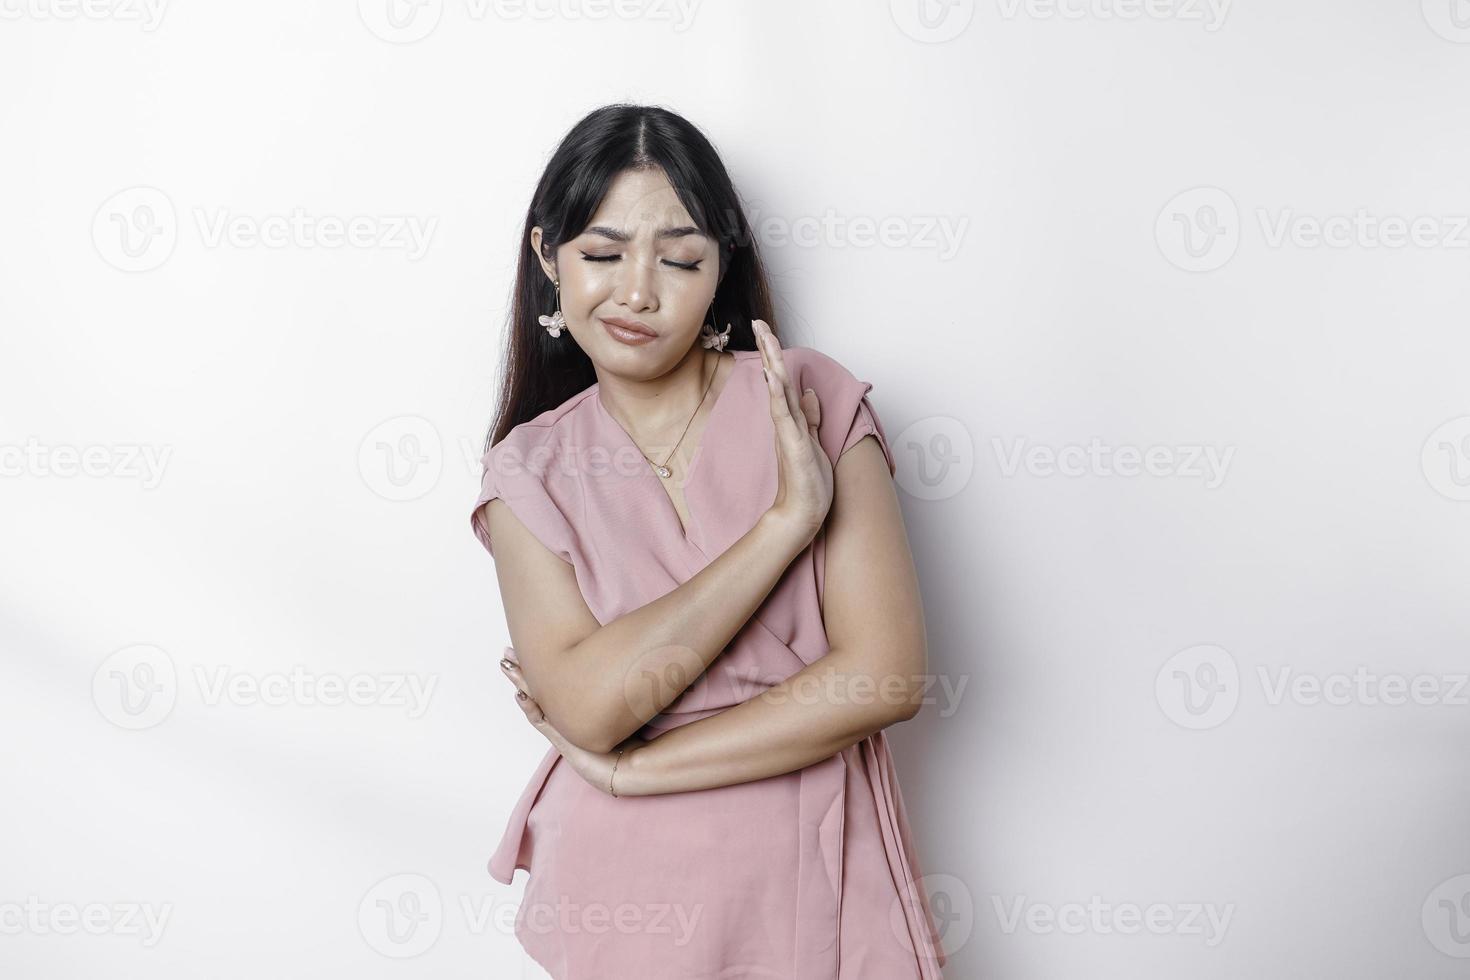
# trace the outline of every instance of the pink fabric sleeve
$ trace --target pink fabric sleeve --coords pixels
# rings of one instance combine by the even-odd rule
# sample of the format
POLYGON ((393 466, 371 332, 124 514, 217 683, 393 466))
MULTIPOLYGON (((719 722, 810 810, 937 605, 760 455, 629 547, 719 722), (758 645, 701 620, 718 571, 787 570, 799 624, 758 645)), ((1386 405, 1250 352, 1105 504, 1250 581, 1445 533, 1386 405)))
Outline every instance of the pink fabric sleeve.
POLYGON ((482 457, 482 487, 470 513, 471 527, 476 537, 494 558, 494 553, 488 529, 483 522, 481 507, 491 499, 501 498, 521 522, 546 548, 563 560, 575 566, 579 555, 570 524, 548 492, 542 477, 531 464, 537 459, 534 454, 528 455, 518 440, 509 435, 482 457))
POLYGON ((896 475, 896 464, 876 410, 867 396, 873 385, 857 378, 839 362, 812 348, 790 348, 787 356, 795 352, 797 389, 812 387, 817 393, 821 408, 821 421, 818 432, 819 440, 835 466, 841 455, 870 433, 875 437, 882 450, 891 475, 896 475))
MULTIPOLYGON (((869 400, 864 396, 859 403, 856 416, 849 427, 847 436, 840 451, 839 456, 857 443, 866 435, 871 434, 875 436, 882 450, 892 477, 896 474, 896 464, 880 421, 869 400)), ((870 389, 871 385, 866 383, 866 388, 870 389)))

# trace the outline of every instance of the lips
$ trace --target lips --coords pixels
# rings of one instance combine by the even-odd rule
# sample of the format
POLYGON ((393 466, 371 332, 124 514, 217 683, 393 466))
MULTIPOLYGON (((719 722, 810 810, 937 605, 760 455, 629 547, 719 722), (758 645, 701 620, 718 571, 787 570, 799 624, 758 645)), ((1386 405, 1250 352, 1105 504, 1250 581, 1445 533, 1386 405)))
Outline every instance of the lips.
POLYGON ((616 326, 626 330, 642 334, 651 337, 657 337, 656 333, 645 324, 640 321, 631 320, 615 317, 602 318, 604 323, 612 326, 616 326))

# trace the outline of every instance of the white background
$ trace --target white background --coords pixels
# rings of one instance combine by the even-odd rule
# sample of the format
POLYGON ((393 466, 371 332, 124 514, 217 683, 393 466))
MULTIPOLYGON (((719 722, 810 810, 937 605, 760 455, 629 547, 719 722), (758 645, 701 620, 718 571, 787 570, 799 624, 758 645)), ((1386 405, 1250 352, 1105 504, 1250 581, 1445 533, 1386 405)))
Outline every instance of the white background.
POLYGON ((684 112, 715 141, 745 197, 773 275, 785 343, 823 349, 867 381, 899 462, 903 505, 923 585, 933 669, 961 692, 891 731, 923 869, 942 898, 951 978, 1462 977, 1470 941, 1470 793, 1466 781, 1470 552, 1470 229, 1470 7, 1445 1, 1150 2, 745 2, 500 5, 430 0, 393 27, 383 3, 126 4, 0 1, 0 463, 0 621, 3 625, 0 970, 8 977, 536 977, 507 927, 525 876, 504 888, 483 867, 545 743, 524 721, 495 662, 507 639, 492 562, 468 529, 521 222, 539 169, 564 131, 593 106, 628 99, 684 112), (298 669, 312 681, 365 683, 364 703, 326 704, 303 687, 268 700, 250 692, 298 669), (249 231, 300 209, 309 232, 273 245, 213 231, 221 218, 249 231), (401 913, 423 897, 420 929, 389 935, 382 900, 401 913), (364 218, 365 240, 332 248, 328 222, 364 218), (1128 450, 1154 451, 1152 472, 1120 472, 1128 450), (1126 904, 1155 908, 1159 928, 1131 927, 1126 904), (98 916, 100 935, 70 926, 68 911, 98 916), (155 935, 126 906, 168 916, 155 935), (405 220, 427 232, 417 249, 394 229, 405 220))

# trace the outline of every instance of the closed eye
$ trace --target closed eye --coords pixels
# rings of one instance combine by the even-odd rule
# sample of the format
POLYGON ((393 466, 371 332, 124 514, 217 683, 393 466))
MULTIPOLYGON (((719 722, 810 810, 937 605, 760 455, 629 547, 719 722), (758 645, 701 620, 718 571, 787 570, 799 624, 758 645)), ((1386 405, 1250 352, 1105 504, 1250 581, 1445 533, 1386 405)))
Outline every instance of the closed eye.
MULTIPOLYGON (((699 271, 701 262, 697 261, 690 263, 682 263, 671 260, 663 259, 664 263, 669 266, 688 271, 699 271)), ((583 253, 584 260, 591 262, 609 262, 619 260, 622 256, 616 255, 595 256, 583 253)))

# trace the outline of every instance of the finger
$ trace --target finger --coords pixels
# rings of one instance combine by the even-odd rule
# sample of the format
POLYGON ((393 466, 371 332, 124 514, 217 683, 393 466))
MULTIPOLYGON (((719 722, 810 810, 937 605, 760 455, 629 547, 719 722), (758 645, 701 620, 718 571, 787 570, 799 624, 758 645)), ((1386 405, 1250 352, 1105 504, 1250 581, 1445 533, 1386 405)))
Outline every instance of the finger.
POLYGON ((758 348, 761 354, 765 379, 773 418, 779 426, 781 421, 790 417, 791 409, 775 366, 775 357, 771 352, 770 333, 763 321, 754 320, 758 348))
POLYGON ((802 395, 797 390, 788 368, 783 349, 774 334, 768 334, 768 342, 770 343, 777 375, 782 384, 783 392, 787 400, 793 422, 799 420, 805 424, 804 412, 801 402, 802 395))
POLYGON ((516 699, 527 718, 533 725, 539 726, 545 721, 545 717, 537 702, 522 691, 518 691, 516 699))
POLYGON ((502 672, 515 686, 521 692, 525 693, 527 697, 531 696, 530 689, 521 673, 519 666, 513 661, 508 658, 504 658, 499 662, 502 672))
POLYGON ((801 406, 806 418, 807 425, 813 429, 819 428, 821 415, 820 402, 814 390, 809 387, 804 390, 801 400, 801 406))
POLYGON ((796 393, 794 384, 791 380, 779 341, 763 322, 759 321, 765 329, 761 330, 758 337, 762 344, 768 373, 774 380, 779 391, 773 393, 773 398, 778 394, 785 402, 784 406, 774 406, 781 409, 777 414, 777 418, 789 420, 790 424, 788 430, 794 434, 797 428, 796 418, 803 415, 799 397, 796 393))
POLYGON ((752 329, 757 344, 757 348, 761 355, 764 369, 769 377, 774 370, 775 365, 772 351, 773 343, 774 335, 769 325, 764 320, 756 319, 752 321, 752 329))
POLYGON ((788 412, 799 412, 799 405, 793 402, 789 394, 789 375, 781 346, 779 340, 764 322, 760 321, 762 325, 758 338, 763 348, 767 373, 778 381, 788 401, 788 412))

